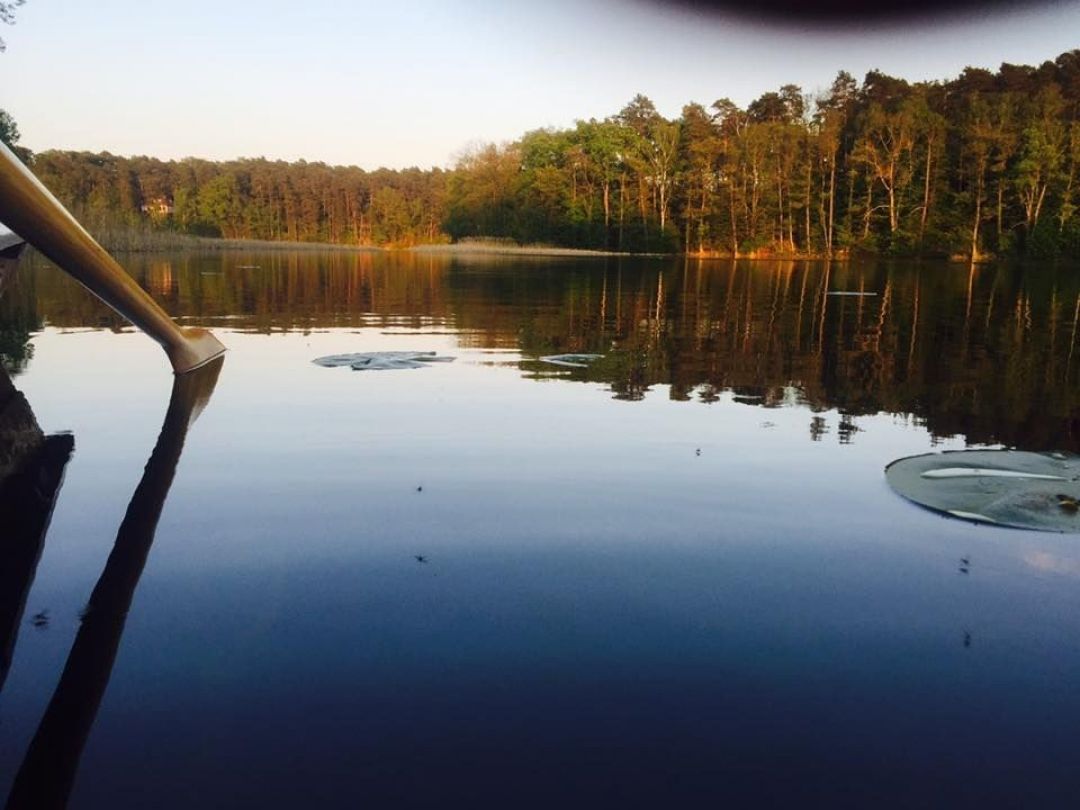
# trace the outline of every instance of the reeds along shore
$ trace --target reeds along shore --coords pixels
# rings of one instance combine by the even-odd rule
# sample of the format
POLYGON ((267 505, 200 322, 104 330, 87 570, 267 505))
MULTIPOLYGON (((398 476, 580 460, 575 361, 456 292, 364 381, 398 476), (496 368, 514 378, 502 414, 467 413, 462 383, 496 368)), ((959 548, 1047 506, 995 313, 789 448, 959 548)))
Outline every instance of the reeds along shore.
MULTIPOLYGON (((381 247, 366 245, 278 240, 238 239, 198 236, 143 226, 108 226, 90 229, 97 240, 110 251, 118 253, 163 253, 175 251, 332 251, 378 253, 402 251, 425 255, 473 255, 569 258, 635 257, 642 258, 679 257, 696 260, 748 260, 845 261, 877 255, 872 252, 839 248, 830 255, 821 251, 805 252, 764 248, 733 253, 729 250, 653 251, 622 251, 564 247, 548 244, 519 244, 513 240, 502 238, 467 238, 454 242, 441 241, 437 243, 381 247)), ((957 263, 973 263, 986 264, 1002 258, 989 253, 980 253, 975 259, 964 253, 945 254, 941 252, 923 257, 957 263)))
POLYGON ((209 251, 239 249, 278 250, 334 250, 379 252, 382 248, 370 246, 321 242, 301 242, 280 240, 236 239, 192 235, 172 230, 154 227, 148 225, 92 225, 87 228, 98 242, 110 252, 125 253, 155 253, 196 249, 209 251))

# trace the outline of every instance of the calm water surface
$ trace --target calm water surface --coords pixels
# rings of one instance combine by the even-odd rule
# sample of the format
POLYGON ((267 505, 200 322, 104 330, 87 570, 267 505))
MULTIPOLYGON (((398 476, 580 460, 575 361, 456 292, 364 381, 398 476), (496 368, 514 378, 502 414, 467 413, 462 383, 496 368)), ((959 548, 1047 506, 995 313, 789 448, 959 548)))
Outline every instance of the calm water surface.
POLYGON ((46 432, 72 431, 75 446, 29 591, 0 697, 0 790, 38 804, 73 778, 69 807, 707 806, 729 798, 764 806, 1074 806, 1080 793, 1080 536, 991 529, 942 518, 899 499, 884 483, 883 466, 904 455, 975 445, 1080 451, 1080 357, 1076 357, 1080 272, 943 265, 546 260, 273 252, 129 259, 137 279, 183 323, 213 327, 230 349, 205 408, 187 431, 188 410, 207 390, 174 394, 162 352, 49 267, 26 268, 0 303, 4 360, 46 432), (434 350, 458 359, 415 371, 354 372, 311 365, 318 355, 377 350, 434 350), (604 354, 589 369, 563 369, 537 360, 556 351, 604 354))

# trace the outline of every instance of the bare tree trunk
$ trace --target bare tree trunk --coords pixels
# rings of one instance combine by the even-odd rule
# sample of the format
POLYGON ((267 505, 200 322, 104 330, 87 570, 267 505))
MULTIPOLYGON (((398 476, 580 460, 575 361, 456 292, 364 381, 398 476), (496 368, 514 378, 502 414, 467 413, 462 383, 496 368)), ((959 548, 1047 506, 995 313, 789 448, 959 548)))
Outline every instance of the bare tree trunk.
POLYGON ((898 227, 898 220, 897 207, 895 195, 895 168, 894 166, 889 169, 889 181, 887 185, 889 210, 890 233, 895 234, 898 227))
POLYGON ((759 178, 758 168, 755 164, 752 168, 752 182, 750 204, 750 211, 749 234, 751 239, 756 240, 758 233, 758 205, 760 197, 759 178))
POLYGON ((828 223, 825 231, 826 245, 826 254, 831 257, 833 250, 834 238, 835 216, 836 160, 836 153, 834 150, 830 163, 830 174, 828 200, 828 223))
POLYGON ((618 237, 618 249, 621 251, 623 247, 625 211, 625 172, 620 176, 619 195, 619 214, 618 237))
POLYGON ((849 185, 847 206, 845 218, 846 227, 849 240, 853 233, 853 228, 854 224, 853 220, 854 200, 855 178, 855 171, 849 167, 848 173, 849 185))
POLYGON ((933 140, 928 140, 924 182, 924 195, 923 204, 920 221, 919 240, 920 247, 923 244, 930 206, 931 194, 931 178, 932 162, 933 140))
POLYGON ((1033 229, 1037 225, 1047 190, 1048 184, 1043 184, 1042 188, 1039 194, 1034 213, 1034 220, 1032 224, 1033 229))
POLYGON ((979 261, 978 243, 982 209, 983 185, 981 176, 977 185, 975 213, 972 231, 971 254, 971 262, 973 264, 979 261))
POLYGON ((779 229, 778 238, 781 250, 784 250, 785 246, 784 200, 782 178, 778 171, 778 223, 779 229))
POLYGON ((732 183, 729 187, 730 215, 731 224, 732 252, 732 257, 737 259, 738 253, 737 222, 737 213, 734 184, 732 183))
POLYGON ((811 203, 812 173, 812 162, 810 158, 810 151, 808 148, 807 161, 806 189, 804 209, 805 215, 805 239, 804 252, 809 253, 811 249, 811 203))
POLYGON ((704 251, 703 243, 704 237, 707 194, 706 184, 703 177, 701 189, 701 203, 699 212, 698 233, 698 253, 702 254, 704 251))
POLYGON ((863 239, 868 238, 870 231, 870 227, 872 212, 872 200, 873 180, 868 175, 867 180, 867 190, 864 217, 863 239))

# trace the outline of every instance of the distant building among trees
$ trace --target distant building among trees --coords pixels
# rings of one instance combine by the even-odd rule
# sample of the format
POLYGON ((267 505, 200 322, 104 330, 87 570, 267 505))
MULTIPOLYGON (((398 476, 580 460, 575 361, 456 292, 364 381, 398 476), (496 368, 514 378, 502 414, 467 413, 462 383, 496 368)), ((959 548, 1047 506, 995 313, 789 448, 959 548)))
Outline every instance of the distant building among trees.
POLYGON ((173 214, 175 210, 175 206, 170 199, 163 197, 156 197, 145 202, 141 205, 140 210, 152 219, 159 220, 163 219, 173 214))

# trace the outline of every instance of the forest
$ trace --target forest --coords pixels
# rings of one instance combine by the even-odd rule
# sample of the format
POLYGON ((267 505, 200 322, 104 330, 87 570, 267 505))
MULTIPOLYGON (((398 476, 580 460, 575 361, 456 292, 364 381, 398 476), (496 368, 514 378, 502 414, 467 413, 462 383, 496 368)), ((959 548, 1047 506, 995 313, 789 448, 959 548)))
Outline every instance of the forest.
MULTIPOLYGON (((95 232, 116 226, 234 239, 258 239, 389 247, 479 239, 620 251, 751 257, 843 256, 858 253, 986 259, 994 257, 1080 258, 1080 49, 1037 66, 1003 64, 997 71, 969 67, 953 80, 913 83, 872 70, 860 82, 842 70, 828 89, 814 96, 791 83, 742 107, 723 97, 708 105, 689 103, 674 121, 663 117, 649 98, 639 94, 612 116, 577 121, 573 128, 531 130, 512 143, 479 145, 460 157, 453 169, 375 169, 250 158, 219 162, 190 158, 176 161, 65 151, 21 152, 39 178, 95 232)), ((0 112, 0 136, 12 146, 19 140, 14 121, 0 112)))

